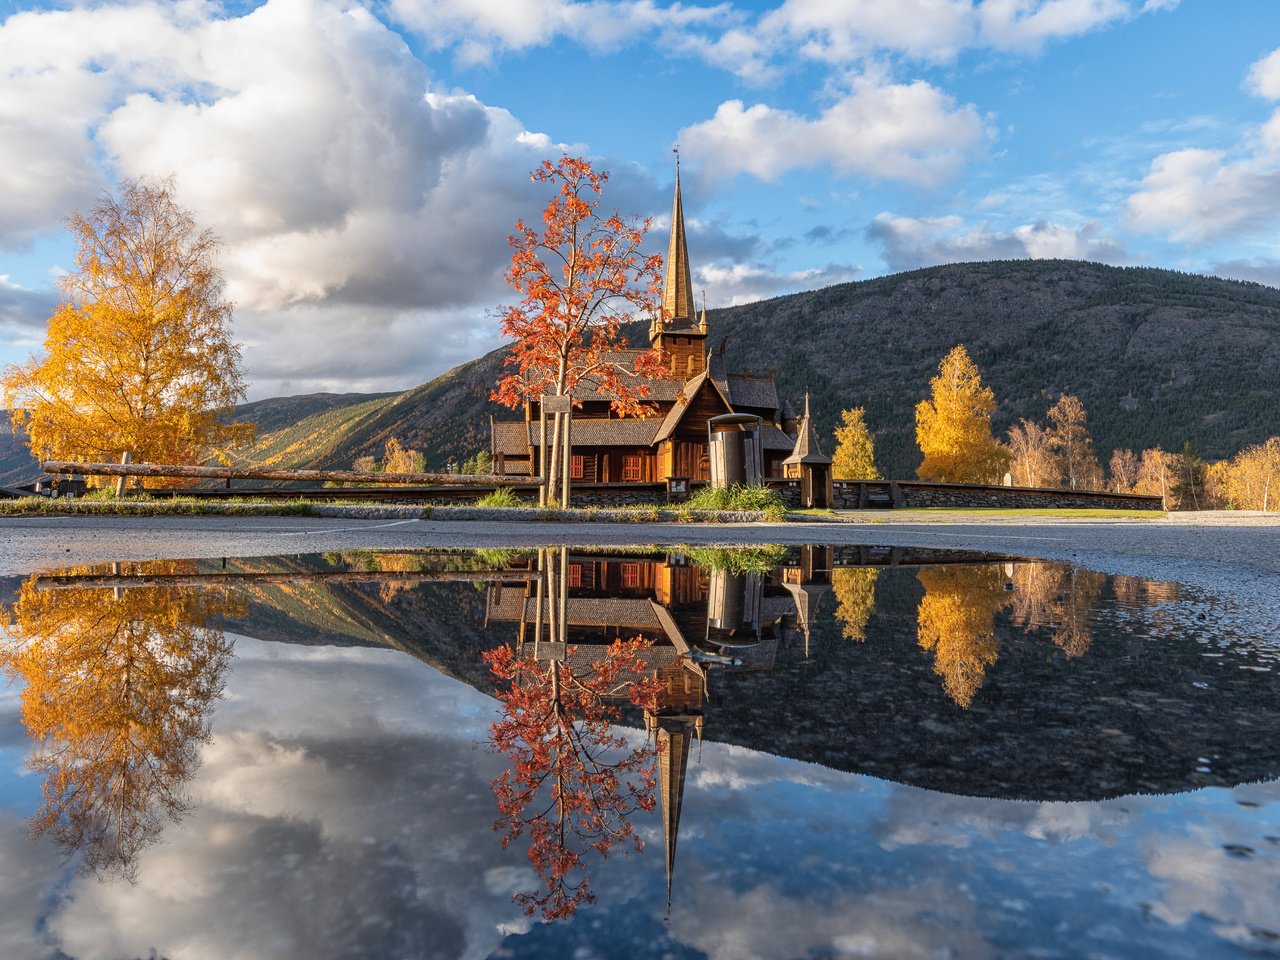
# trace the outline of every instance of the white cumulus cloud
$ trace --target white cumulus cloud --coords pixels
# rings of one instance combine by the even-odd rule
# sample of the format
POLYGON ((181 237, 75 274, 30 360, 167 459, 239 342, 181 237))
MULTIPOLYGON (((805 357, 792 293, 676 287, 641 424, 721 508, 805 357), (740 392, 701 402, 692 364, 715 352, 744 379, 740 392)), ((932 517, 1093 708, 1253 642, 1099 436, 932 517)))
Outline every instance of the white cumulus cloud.
MULTIPOLYGON (((1127 212, 1132 223, 1138 230, 1163 232, 1176 242, 1203 243, 1231 234, 1267 229, 1280 220, 1280 108, 1266 122, 1248 132, 1233 150, 1190 147, 1161 154, 1154 159, 1138 190, 1128 199, 1127 212)), ((1253 93, 1265 99, 1280 100, 1280 48, 1251 66, 1245 85, 1253 93)))
MULTIPOLYGON (((257 397, 287 384, 296 391, 359 385, 383 390, 414 385, 496 344, 495 325, 485 312, 508 295, 502 276, 510 257, 505 241, 517 216, 537 209, 528 171, 557 148, 546 136, 528 132, 514 117, 463 92, 441 91, 403 40, 364 8, 323 0, 270 0, 243 16, 225 16, 218 7, 201 3, 146 3, 16 15, 0 28, 0 241, 18 247, 38 234, 55 232, 70 209, 87 209, 115 176, 176 176, 179 201, 226 241, 221 262, 237 307, 236 334, 246 345, 246 372, 257 397)), ((5 327, 36 321, 13 311, 34 306, 31 296, 3 291, 5 327)))
POLYGON ((895 83, 875 74, 857 77, 845 94, 813 118, 763 104, 745 105, 740 99, 721 103, 712 118, 681 130, 679 140, 710 176, 729 176, 743 171, 770 181, 791 170, 827 166, 842 175, 863 175, 922 184, 935 184, 956 173, 968 157, 982 147, 989 135, 988 126, 973 105, 958 106, 952 97, 927 82, 895 83))
POLYGON ((788 0, 761 20, 761 34, 785 38, 800 56, 842 65, 884 52, 932 62, 947 61, 964 49, 989 49, 1033 53, 1051 41, 1074 37, 1153 10, 1172 8, 1177 0, 1151 0, 1140 6, 1129 0, 887 0, 788 0))

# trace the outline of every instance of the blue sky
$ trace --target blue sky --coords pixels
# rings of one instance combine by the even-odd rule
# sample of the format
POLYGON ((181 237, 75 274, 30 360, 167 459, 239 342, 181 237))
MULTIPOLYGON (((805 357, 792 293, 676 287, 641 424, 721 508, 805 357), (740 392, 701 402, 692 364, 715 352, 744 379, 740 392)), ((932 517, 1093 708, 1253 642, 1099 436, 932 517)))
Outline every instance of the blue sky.
POLYGON ((225 239, 223 259, 252 397, 325 390, 384 390, 415 385, 498 344, 494 309, 511 298, 502 278, 512 224, 541 206, 527 171, 564 150, 587 154, 613 173, 605 203, 655 220, 655 246, 662 248, 670 207, 673 142, 681 143, 694 272, 712 307, 944 262, 1021 257, 1068 257, 1182 269, 1280 285, 1280 5, 1271 0, 785 0, 769 3, 669 3, 664 0, 286 0, 222 4, 174 2, 0 4, 0 362, 18 361, 40 345, 58 274, 72 259, 60 223, 124 177, 174 175, 181 201, 225 239))

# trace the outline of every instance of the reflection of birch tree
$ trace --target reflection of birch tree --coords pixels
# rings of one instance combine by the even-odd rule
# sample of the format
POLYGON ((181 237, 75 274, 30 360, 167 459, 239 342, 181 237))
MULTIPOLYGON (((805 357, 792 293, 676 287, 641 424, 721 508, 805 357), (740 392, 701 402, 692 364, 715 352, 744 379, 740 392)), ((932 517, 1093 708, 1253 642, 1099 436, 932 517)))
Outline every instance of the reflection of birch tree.
POLYGON ((502 714, 491 726, 489 748, 510 758, 511 766, 492 782, 500 815, 494 826, 502 835, 503 846, 527 834, 529 860, 543 881, 541 891, 518 892, 515 897, 529 915, 539 910, 546 919, 571 916, 581 903, 594 901, 585 865, 591 851, 605 859, 617 843, 628 843, 638 852, 644 845, 629 819, 636 809, 655 809, 656 753, 651 743, 635 749, 612 728, 626 701, 651 711, 656 707, 658 680, 645 674, 639 654, 647 643, 619 641, 583 669, 577 671, 564 661, 543 662, 504 646, 483 654, 498 684, 502 714))
MULTIPOLYGON (((199 745, 209 740, 209 716, 213 701, 219 697, 231 648, 217 619, 235 613, 225 592, 142 588, 119 590, 40 590, 34 577, 25 583, 12 611, 8 638, 0 646, 0 669, 23 684, 21 716, 35 746, 27 764, 43 777, 43 802, 32 823, 34 833, 49 835, 69 852, 83 850, 86 870, 133 879, 139 852, 158 838, 165 818, 177 820, 189 804, 183 788, 199 764, 199 745)), ((181 572, 172 564, 157 572, 181 572)))
POLYGON ((837 567, 831 571, 832 589, 837 599, 838 605, 835 616, 843 624, 842 637, 864 643, 866 637, 866 626, 875 604, 875 586, 881 570, 875 567, 837 567))
POLYGON ((1084 655, 1092 646, 1092 633, 1090 619, 1107 580, 1106 574, 1058 564, 1038 563, 1020 563, 1015 566, 1011 581, 1013 585, 1011 616, 1012 622, 1026 630, 1052 629, 1051 639, 1070 659, 1084 655))
POLYGON ((934 653, 934 671, 943 678, 944 689, 954 702, 966 710, 985 680, 985 671, 997 661, 999 646, 994 636, 994 616, 1008 602, 1001 569, 990 566, 942 566, 921 569, 917 576, 926 590, 917 610, 919 647, 934 653))

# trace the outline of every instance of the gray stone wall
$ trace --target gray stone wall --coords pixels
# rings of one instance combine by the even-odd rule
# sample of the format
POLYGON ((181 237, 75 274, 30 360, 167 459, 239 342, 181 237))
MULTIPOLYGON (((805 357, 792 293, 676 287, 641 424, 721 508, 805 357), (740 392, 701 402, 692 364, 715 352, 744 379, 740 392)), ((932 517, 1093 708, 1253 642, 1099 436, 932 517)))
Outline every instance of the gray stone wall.
MULTIPOLYGON (((877 481, 834 481, 834 509, 866 509, 900 507, 957 507, 1002 509, 1015 508, 1055 509, 1076 508, 1095 509, 1162 510, 1161 498, 1088 491, 1071 491, 982 485, 877 481)), ((665 484, 582 484, 571 487, 572 507, 609 509, 632 506, 668 506, 665 484)), ((800 506, 800 480, 771 478, 765 484, 778 492, 785 506, 792 510, 800 506)), ((472 492, 411 499, 415 503, 466 506, 489 491, 478 489, 472 492)), ((526 503, 536 503, 538 489, 531 487, 513 490, 526 503)))
POLYGON ((1095 509, 1162 510, 1161 498, 1090 491, 1076 491, 982 485, 908 482, 871 481, 867 482, 836 481, 834 487, 835 508, 850 509, 899 506, 920 508, 935 507, 1070 509, 1074 508, 1095 509))

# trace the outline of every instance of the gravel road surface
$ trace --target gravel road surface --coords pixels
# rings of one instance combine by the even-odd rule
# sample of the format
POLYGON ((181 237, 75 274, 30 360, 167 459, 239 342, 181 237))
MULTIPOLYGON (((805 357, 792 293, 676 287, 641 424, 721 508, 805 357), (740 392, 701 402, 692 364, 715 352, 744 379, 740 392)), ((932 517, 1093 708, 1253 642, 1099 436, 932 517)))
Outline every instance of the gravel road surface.
POLYGON ((274 517, 177 517, 173 518, 71 517, 0 518, 0 575, 17 575, 69 565, 124 560, 262 556, 372 548, 539 546, 549 545, 817 543, 957 547, 1070 561, 1098 570, 1180 582, 1280 610, 1280 516, 1239 513, 1173 514, 1158 520, 1007 519, 957 520, 895 519, 891 513, 849 515, 844 522, 764 524, 562 524, 400 519, 391 509, 382 516, 353 519, 274 517))

